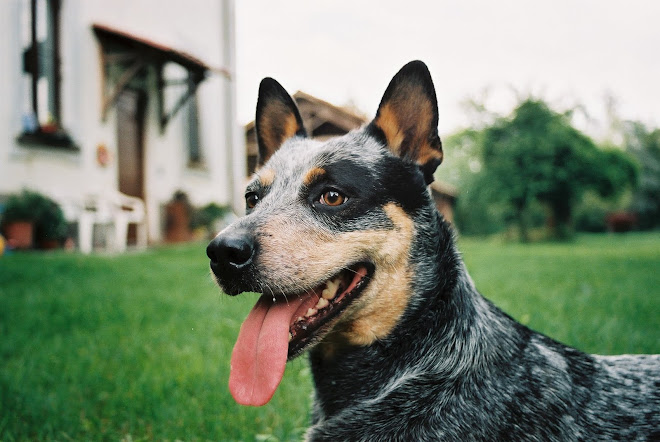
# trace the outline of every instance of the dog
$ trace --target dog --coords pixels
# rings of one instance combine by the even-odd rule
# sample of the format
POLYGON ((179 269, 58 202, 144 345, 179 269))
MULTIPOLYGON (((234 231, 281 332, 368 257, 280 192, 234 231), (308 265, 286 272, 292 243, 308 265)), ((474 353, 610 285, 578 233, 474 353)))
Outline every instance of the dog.
POLYGON ((660 356, 601 356, 585 354, 526 328, 498 309, 477 291, 455 246, 453 232, 436 209, 427 189, 443 157, 435 90, 428 68, 419 60, 405 65, 390 81, 373 121, 362 128, 326 141, 308 139, 296 103, 277 81, 266 77, 259 86, 256 122, 260 166, 246 190, 246 215, 219 233, 207 247, 212 274, 225 293, 233 296, 248 291, 262 294, 242 325, 232 355, 229 388, 238 404, 261 406, 269 401, 283 376, 286 362, 308 350, 315 388, 312 422, 305 436, 309 440, 417 440, 512 440, 517 441, 660 440, 660 356))

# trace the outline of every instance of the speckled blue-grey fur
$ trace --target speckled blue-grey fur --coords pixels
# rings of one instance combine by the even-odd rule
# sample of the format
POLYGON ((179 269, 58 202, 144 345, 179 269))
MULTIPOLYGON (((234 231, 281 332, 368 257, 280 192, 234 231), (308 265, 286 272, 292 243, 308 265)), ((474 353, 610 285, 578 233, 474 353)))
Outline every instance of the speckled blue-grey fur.
POLYGON ((450 230, 436 213, 428 228, 422 229, 410 256, 423 276, 429 274, 421 269, 434 268, 434 284, 421 279, 413 289, 413 300, 403 319, 389 337, 368 347, 352 348, 331 364, 316 359, 313 349, 311 359, 316 389, 313 424, 307 434, 308 440, 449 440, 453 441, 486 440, 534 441, 627 440, 660 440, 660 356, 589 356, 532 331, 515 321, 485 299, 476 291, 452 243, 450 230))
MULTIPOLYGON (((258 247, 295 242, 301 251, 295 259, 304 258, 307 245, 313 247, 315 238, 274 238, 266 224, 274 218, 289 226, 304 224, 308 230, 322 235, 395 230, 394 223, 382 208, 389 203, 403 209, 414 225, 406 265, 414 277, 407 288, 405 309, 391 331, 368 345, 342 345, 328 357, 322 337, 315 341, 309 353, 315 388, 312 421, 305 438, 312 441, 440 441, 559 441, 660 440, 660 355, 597 356, 586 354, 526 328, 495 307, 477 291, 455 247, 452 230, 437 211, 420 170, 407 159, 394 155, 371 125, 325 143, 298 136, 289 138, 262 168, 273 172, 274 179, 264 189, 257 175, 248 190, 260 191, 260 202, 250 214, 225 230, 225 235, 237 231, 253 232, 258 247), (329 168, 341 163, 344 168, 359 170, 360 187, 356 200, 359 207, 347 216, 317 214, 310 206, 308 191, 301 183, 306 173, 314 167, 329 168)), ((216 274, 228 294, 251 290, 278 295, 306 291, 330 276, 346 262, 313 262, 305 268, 321 268, 312 282, 284 254, 263 269, 257 255, 251 265, 239 274, 216 274)), ((375 278, 390 268, 375 268, 375 278)), ((279 229, 284 237, 288 229, 279 229)))

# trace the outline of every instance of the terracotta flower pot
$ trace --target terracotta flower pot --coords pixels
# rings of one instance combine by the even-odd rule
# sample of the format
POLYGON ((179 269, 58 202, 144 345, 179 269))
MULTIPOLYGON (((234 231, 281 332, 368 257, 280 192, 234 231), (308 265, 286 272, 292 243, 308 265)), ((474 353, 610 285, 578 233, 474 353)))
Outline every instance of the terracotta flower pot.
POLYGON ((5 230, 8 247, 15 249, 31 249, 33 242, 33 231, 34 227, 32 222, 26 221, 15 221, 6 225, 5 230))
POLYGON ((54 250, 60 248, 60 241, 52 239, 43 239, 37 242, 40 249, 45 250, 54 250))
POLYGON ((166 242, 184 242, 192 240, 192 233, 190 227, 190 209, 186 203, 179 201, 172 201, 166 207, 166 213, 167 217, 166 222, 166 242))

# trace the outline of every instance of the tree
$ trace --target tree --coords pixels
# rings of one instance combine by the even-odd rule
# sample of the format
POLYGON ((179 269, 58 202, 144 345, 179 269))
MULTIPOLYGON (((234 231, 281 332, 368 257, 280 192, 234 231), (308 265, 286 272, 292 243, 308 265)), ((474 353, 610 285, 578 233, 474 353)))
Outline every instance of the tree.
POLYGON ((587 136, 571 126, 568 116, 551 110, 543 100, 527 98, 517 106, 510 117, 497 119, 493 125, 485 128, 480 138, 484 169, 481 181, 482 186, 487 186, 491 194, 510 205, 514 212, 522 240, 529 241, 528 213, 531 202, 538 201, 547 205, 551 213, 549 225, 554 236, 561 239, 569 237, 572 212, 584 191, 591 188, 604 197, 614 196, 628 185, 634 185, 637 174, 635 164, 621 151, 602 151, 587 136))
POLYGON ((505 227, 504 220, 505 214, 502 213, 503 204, 493 204, 493 196, 488 193, 488 186, 480 186, 482 163, 481 145, 479 141, 481 136, 481 130, 474 128, 466 128, 458 131, 443 138, 443 148, 445 155, 442 167, 437 168, 436 177, 439 181, 446 182, 461 190, 454 211, 454 220, 462 233, 482 235, 496 233, 505 227))
POLYGON ((651 130, 640 122, 626 121, 623 125, 623 134, 626 151, 636 158, 640 166, 640 176, 638 188, 634 194, 631 209, 637 213, 640 228, 649 229, 654 228, 660 225, 660 129, 651 130))

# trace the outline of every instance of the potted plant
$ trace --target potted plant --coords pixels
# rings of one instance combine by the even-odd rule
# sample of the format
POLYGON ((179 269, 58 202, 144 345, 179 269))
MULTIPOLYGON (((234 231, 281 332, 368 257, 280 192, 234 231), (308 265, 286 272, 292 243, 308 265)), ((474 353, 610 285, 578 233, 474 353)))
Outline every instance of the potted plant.
POLYGON ((37 246, 42 249, 52 249, 60 247, 67 238, 68 230, 68 226, 61 207, 54 201, 46 197, 42 196, 39 202, 39 211, 37 219, 35 221, 35 229, 34 233, 37 246))
POLYGON ((0 224, 1 229, 7 239, 8 246, 15 249, 30 249, 36 244, 44 248, 52 248, 62 243, 66 237, 67 231, 67 224, 61 209, 57 203, 44 195, 30 190, 23 190, 21 193, 10 195, 4 207, 0 224))
POLYGON ((34 222, 36 214, 35 207, 36 198, 34 193, 26 190, 18 194, 14 194, 10 195, 4 207, 1 225, 2 231, 7 239, 7 243, 10 248, 17 249, 28 249, 32 247, 33 242, 34 222))
POLYGON ((185 192, 178 190, 174 194, 171 200, 166 206, 166 242, 185 242, 192 240, 191 219, 193 209, 185 192))

